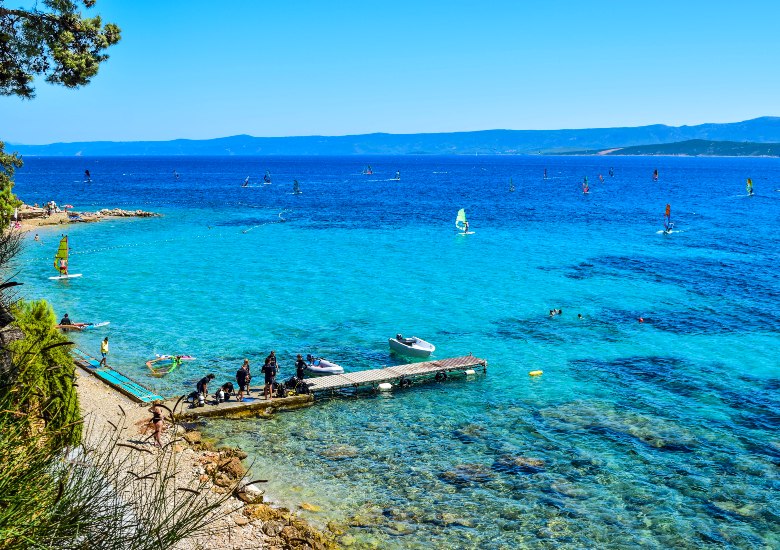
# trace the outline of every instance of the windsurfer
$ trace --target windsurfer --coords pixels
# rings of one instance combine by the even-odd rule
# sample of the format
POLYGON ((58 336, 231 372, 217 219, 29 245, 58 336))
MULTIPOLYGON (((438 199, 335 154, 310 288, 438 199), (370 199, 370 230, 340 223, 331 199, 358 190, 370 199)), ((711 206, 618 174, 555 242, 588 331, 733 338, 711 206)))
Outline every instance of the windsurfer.
POLYGON ((466 221, 464 223, 464 233, 468 233, 469 231, 469 223, 470 222, 466 221))
POLYGON ((68 274, 68 263, 67 259, 63 258, 62 257, 59 261, 59 270, 61 275, 63 276, 67 276, 68 274))
POLYGON ((87 182, 91 182, 91 175, 89 169, 85 170, 85 181, 87 182))
POLYGON ((670 220, 670 204, 667 204, 665 210, 665 217, 664 232, 667 233, 671 232, 671 230, 673 226, 672 222, 670 220))

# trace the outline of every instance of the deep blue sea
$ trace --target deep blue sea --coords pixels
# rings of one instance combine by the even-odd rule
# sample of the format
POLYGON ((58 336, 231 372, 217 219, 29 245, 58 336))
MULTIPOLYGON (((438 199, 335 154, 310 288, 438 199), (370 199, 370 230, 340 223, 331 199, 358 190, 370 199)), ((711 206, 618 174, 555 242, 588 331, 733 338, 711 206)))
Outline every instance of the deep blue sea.
POLYGON ((359 548, 780 548, 780 270, 780 159, 493 156, 414 157, 26 158, 14 190, 28 203, 52 200, 89 211, 104 207, 139 208, 162 213, 164 217, 67 226, 71 249, 70 271, 84 276, 67 282, 48 281, 61 228, 40 229, 41 244, 29 234, 15 274, 24 296, 50 299, 58 316, 66 312, 76 321, 111 321, 107 329, 73 336, 80 347, 96 355, 102 337, 111 336, 111 365, 168 396, 188 392, 206 371, 228 381, 247 356, 258 380, 261 360, 273 348, 281 359, 283 379, 293 374, 293 354, 312 352, 354 371, 400 362, 388 352, 387 338, 399 332, 432 341, 439 359, 472 353, 489 361, 488 374, 422 385, 385 394, 326 399, 305 410, 278 414, 272 420, 210 421, 205 431, 250 452, 255 477, 267 479, 270 499, 297 511, 303 502, 321 511, 299 511, 313 523, 347 526, 343 542, 359 548), (198 358, 164 379, 151 379, 143 362, 163 353, 191 354, 198 358), (457 236, 454 223, 458 208, 465 208, 473 235, 457 236), (676 230, 661 234, 667 202, 676 230), (756 196, 745 195, 745 178, 752 177, 756 196), (592 192, 584 196, 579 185, 586 175, 592 192), (273 175, 272 185, 259 184, 266 169, 273 175), (299 180, 303 195, 291 194, 293 178, 299 180), (91 171, 92 183, 82 181, 85 168, 91 171), (374 175, 360 174, 371 163, 374 175))

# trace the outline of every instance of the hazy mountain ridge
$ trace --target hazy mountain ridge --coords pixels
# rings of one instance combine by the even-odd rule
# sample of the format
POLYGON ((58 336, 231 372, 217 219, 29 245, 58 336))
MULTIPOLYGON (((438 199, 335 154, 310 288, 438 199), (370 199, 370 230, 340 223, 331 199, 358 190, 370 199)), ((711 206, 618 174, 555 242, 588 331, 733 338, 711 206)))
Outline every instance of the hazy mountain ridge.
POLYGON ((111 142, 107 141, 64 143, 40 145, 7 144, 7 149, 31 156, 88 156, 249 155, 394 155, 417 154, 546 154, 590 151, 681 142, 695 140, 770 143, 780 143, 780 117, 763 117, 741 122, 677 127, 661 125, 635 127, 547 130, 491 130, 467 132, 416 134, 391 134, 381 133, 341 136, 256 137, 243 135, 203 140, 180 139, 167 141, 111 142))
POLYGON ((767 143, 745 142, 700 140, 696 139, 666 144, 644 145, 600 151, 588 151, 581 154, 620 155, 647 155, 708 156, 719 156, 780 157, 780 143, 767 143))

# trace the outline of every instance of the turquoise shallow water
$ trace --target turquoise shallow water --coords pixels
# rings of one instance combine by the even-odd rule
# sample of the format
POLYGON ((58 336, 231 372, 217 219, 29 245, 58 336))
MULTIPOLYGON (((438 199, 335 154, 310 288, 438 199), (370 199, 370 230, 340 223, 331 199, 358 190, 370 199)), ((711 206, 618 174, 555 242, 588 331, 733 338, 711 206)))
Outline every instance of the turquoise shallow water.
POLYGON ((764 548, 779 546, 778 467, 780 463, 780 379, 777 257, 780 250, 780 164, 774 159, 578 158, 521 157, 377 158, 366 161, 349 158, 28 159, 15 189, 28 202, 70 202, 78 208, 137 207, 163 212, 164 217, 67 227, 72 249, 71 270, 85 277, 65 283, 47 281, 58 229, 41 229, 42 244, 29 241, 17 268, 26 296, 43 296, 76 320, 112 322, 106 330, 75 335, 81 348, 96 353, 103 335, 111 336, 112 362, 129 375, 167 395, 187 392, 207 370, 228 381, 246 356, 256 369, 270 349, 275 349, 289 377, 294 353, 313 351, 353 370, 393 363, 386 340, 397 332, 416 334, 437 344, 436 358, 472 353, 489 361, 488 374, 376 396, 325 400, 312 408, 261 420, 209 422, 206 431, 250 451, 257 477, 270 479, 267 490, 276 501, 296 509, 304 501, 322 507, 321 513, 301 512, 315 523, 347 523, 358 545, 391 548, 711 547, 764 548), (143 363, 157 353, 187 353, 199 358, 163 380, 150 378, 143 363), (458 207, 466 207, 475 235, 460 238, 451 230, 458 207), (239 188, 247 174, 261 175, 267 167, 275 175, 273 185, 239 188), (667 201, 678 233, 658 235, 667 201), (744 197, 744 178, 753 177, 757 196, 744 197), (589 197, 578 192, 583 174, 592 182, 589 197), (290 195, 292 178, 300 180, 304 195, 290 195), (85 167, 94 175, 92 185, 79 181, 85 167), (358 173, 367 161, 375 167, 373 177, 358 173), (550 308, 562 308, 563 316, 548 318, 550 308), (544 376, 532 379, 527 372, 543 368, 544 376), (650 181, 654 167, 662 174, 659 183, 650 181), (518 192, 507 192, 510 175, 518 192), (400 169, 402 182, 389 181, 400 169))

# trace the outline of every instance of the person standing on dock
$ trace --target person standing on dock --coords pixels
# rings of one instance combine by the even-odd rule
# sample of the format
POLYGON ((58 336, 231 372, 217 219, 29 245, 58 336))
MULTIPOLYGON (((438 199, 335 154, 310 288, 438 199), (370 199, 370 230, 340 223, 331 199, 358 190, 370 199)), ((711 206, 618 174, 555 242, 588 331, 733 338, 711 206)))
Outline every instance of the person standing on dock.
POLYGON ((303 359, 301 354, 298 354, 296 361, 296 377, 298 381, 302 381, 305 375, 305 371, 307 364, 303 359))
POLYGON ((272 351, 270 355, 266 359, 263 367, 262 368, 265 378, 264 397, 267 401, 272 399, 273 386, 275 382, 275 378, 277 371, 277 364, 275 360, 274 352, 272 351))
POLYGON ((109 353, 109 338, 106 336, 102 342, 100 351, 102 357, 99 363, 99 367, 102 366, 107 366, 107 356, 109 353))
POLYGON ((239 391, 237 397, 237 401, 243 401, 244 392, 247 391, 249 375, 249 369, 248 367, 249 363, 247 358, 242 365, 236 373, 236 379, 239 387, 239 391))
POLYGON ((245 366, 247 374, 246 379, 246 393, 248 397, 251 393, 251 379, 252 379, 250 363, 249 360, 245 358, 244 361, 243 366, 245 366))

